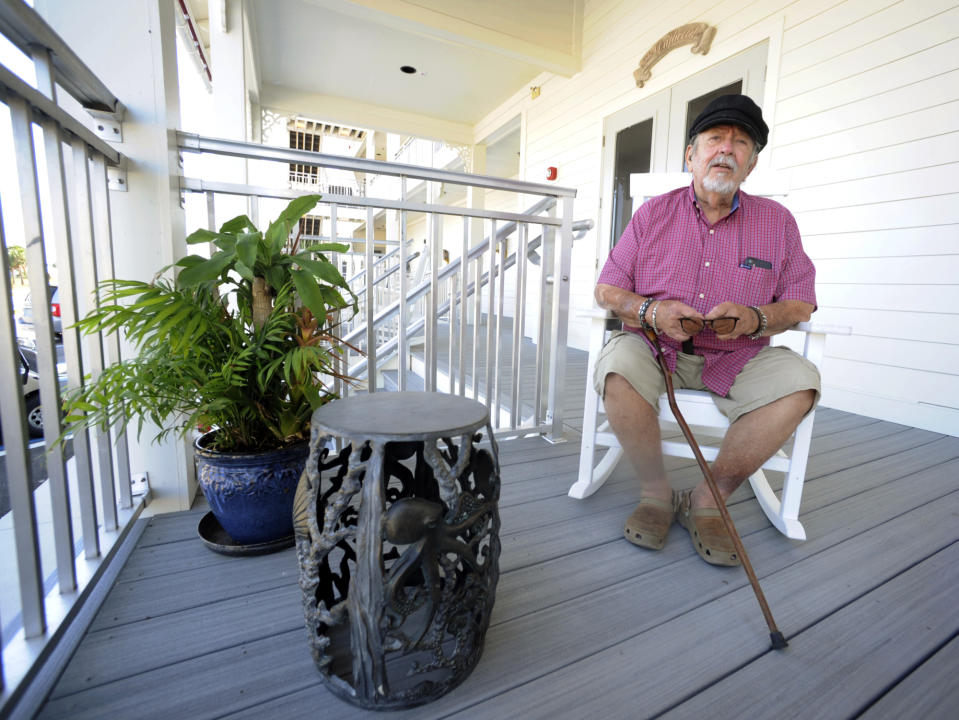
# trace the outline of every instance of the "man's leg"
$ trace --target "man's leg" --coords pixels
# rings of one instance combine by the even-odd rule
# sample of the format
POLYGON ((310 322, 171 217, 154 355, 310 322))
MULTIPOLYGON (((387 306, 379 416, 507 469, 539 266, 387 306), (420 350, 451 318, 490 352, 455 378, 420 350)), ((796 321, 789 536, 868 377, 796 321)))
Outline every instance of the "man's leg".
MULTIPOLYGON (((747 413, 732 423, 726 434, 718 456, 712 466, 713 475, 724 501, 770 457, 780 449, 813 405, 816 395, 815 391, 810 389, 797 391, 747 413)), ((695 489, 692 496, 692 507, 717 507, 704 479, 695 489)))
POLYGON ((657 403, 665 383, 657 363, 644 340, 631 333, 619 333, 611 338, 598 358, 593 380, 596 391, 602 395, 608 421, 637 476, 641 500, 624 524, 624 536, 629 542, 651 550, 661 549, 674 519, 674 505, 673 494, 666 477, 662 455, 657 403))
POLYGON ((656 411, 632 386, 622 375, 611 373, 606 376, 604 404, 610 425, 639 479, 641 497, 671 500, 672 492, 666 477, 662 454, 660 428, 656 411))

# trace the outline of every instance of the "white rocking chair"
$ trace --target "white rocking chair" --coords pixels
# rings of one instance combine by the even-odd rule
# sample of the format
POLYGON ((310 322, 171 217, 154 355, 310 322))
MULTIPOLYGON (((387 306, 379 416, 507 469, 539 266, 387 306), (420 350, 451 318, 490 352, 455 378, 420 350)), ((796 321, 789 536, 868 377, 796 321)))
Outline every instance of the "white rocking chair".
MULTIPOLYGON (((569 497, 580 499, 590 496, 602 486, 623 456, 623 451, 606 421, 599 418, 604 412, 602 401, 593 390, 592 381, 596 360, 605 342, 607 325, 612 315, 604 310, 595 309, 581 314, 591 318, 584 417, 578 478, 569 491, 569 497), (608 448, 599 463, 595 464, 595 451, 600 448, 608 448)), ((815 412, 806 416, 796 429, 789 454, 781 450, 766 462, 749 480, 755 496, 773 525, 788 538, 804 540, 807 536, 798 516, 815 412), (764 469, 785 472, 781 499, 776 495, 765 476, 764 469)), ((677 390, 675 394, 680 411, 699 441, 701 430, 706 429, 712 436, 724 434, 729 424, 706 391, 677 390)), ((787 344, 819 367, 822 361, 826 334, 851 335, 851 328, 810 322, 800 324, 774 339, 774 344, 787 344), (800 348, 789 336, 798 332, 805 335, 800 348)), ((690 182, 688 174, 675 173, 636 175, 631 176, 631 194, 635 203, 690 182)), ((757 183, 750 179, 745 191, 755 195, 774 196, 787 194, 785 179, 780 176, 765 180, 766 192, 756 190, 757 183)), ((678 440, 663 440, 663 455, 693 458, 693 454, 683 437, 678 440)), ((660 399, 660 422, 677 429, 665 393, 660 399)), ((699 444, 706 461, 712 462, 718 454, 719 445, 699 444)))
MULTIPOLYGON (((815 414, 815 410, 807 415, 795 430, 789 455, 782 449, 749 478, 754 494, 773 525, 787 537, 798 540, 807 539, 798 515, 815 414), (764 469, 785 472, 781 500, 775 493, 765 476, 764 469)), ((602 401, 592 388, 592 380, 596 359, 605 341, 607 321, 613 316, 602 309, 585 314, 592 318, 590 333, 586 396, 578 478, 569 491, 569 497, 580 499, 590 496, 604 484, 623 456, 623 451, 606 421, 599 418, 604 412, 602 401), (596 449, 607 448, 599 463, 595 463, 596 449)), ((719 444, 703 444, 699 434, 705 428, 712 435, 723 434, 729 425, 728 420, 717 408, 708 392, 676 389, 677 403, 684 418, 694 431, 705 459, 711 463, 718 456, 719 444)), ((850 327, 824 325, 812 322, 799 324, 785 334, 803 333, 802 355, 819 367, 822 361, 826 334, 850 334, 850 327)), ((684 438, 677 440, 663 440, 663 455, 691 458, 695 457, 684 438)), ((677 428, 665 394, 660 397, 660 422, 668 427, 677 428)))

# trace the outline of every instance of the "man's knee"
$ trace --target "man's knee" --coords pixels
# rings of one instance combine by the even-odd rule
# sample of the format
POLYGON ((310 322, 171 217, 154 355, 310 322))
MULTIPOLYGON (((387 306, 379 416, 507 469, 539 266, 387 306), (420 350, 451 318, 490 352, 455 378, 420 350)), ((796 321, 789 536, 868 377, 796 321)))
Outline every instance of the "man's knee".
POLYGON ((738 422, 743 419, 760 413, 771 419, 777 417, 788 418, 794 429, 813 408, 817 398, 817 392, 812 389, 802 389, 774 399, 769 402, 741 414, 733 422, 738 422), (768 412, 772 410, 775 414, 768 412))
POLYGON ((605 376, 604 395, 604 405, 608 408, 612 407, 626 409, 632 412, 641 413, 656 413, 655 409, 631 383, 622 374, 611 372, 605 376))
POLYGON ((817 392, 812 389, 804 389, 793 394, 797 397, 797 402, 800 407, 803 418, 813 408, 817 398, 817 392))
POLYGON ((610 372, 605 376, 603 397, 605 405, 616 404, 631 404, 635 403, 637 399, 642 400, 642 398, 636 390, 624 376, 618 373, 610 372))
POLYGON ((604 383, 604 397, 608 394, 612 393, 614 397, 627 393, 635 393, 635 390, 625 377, 618 373, 611 372, 606 375, 604 383))
POLYGON ((796 416, 796 425, 812 409, 817 397, 817 392, 812 389, 802 389, 781 397, 774 402, 779 403, 783 410, 788 413, 796 416))

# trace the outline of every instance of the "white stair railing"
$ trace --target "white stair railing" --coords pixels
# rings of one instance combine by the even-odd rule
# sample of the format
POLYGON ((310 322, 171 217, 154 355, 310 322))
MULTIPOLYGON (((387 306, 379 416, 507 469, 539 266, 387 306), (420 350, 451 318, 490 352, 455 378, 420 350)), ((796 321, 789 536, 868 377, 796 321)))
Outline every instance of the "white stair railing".
MULTIPOLYGON (((355 259, 372 272, 353 288, 360 297, 361 311, 342 336, 362 352, 348 354, 346 363, 360 383, 342 389, 344 394, 407 388, 410 368, 418 369, 424 389, 472 396, 487 403, 500 434, 541 433, 558 440, 562 436, 563 416, 559 393, 565 372, 571 247, 574 234, 572 208, 575 189, 350 157, 344 157, 178 133, 180 150, 321 167, 399 178, 399 182, 369 185, 398 187, 397 197, 323 196, 318 215, 329 219, 322 238, 351 242, 355 259), (502 203, 516 208, 518 197, 539 198, 528 210, 520 213, 465 203, 443 204, 436 200, 438 187, 466 186, 468 198, 482 198, 484 190, 494 190, 502 203), (347 233, 338 232, 340 210, 362 219, 347 233), (419 194, 408 198, 408 182, 419 194)), ((183 190, 208 194, 207 207, 214 208, 216 194, 249 196, 255 214, 264 214, 259 205, 304 194, 287 188, 270 188, 183 178, 183 190)))

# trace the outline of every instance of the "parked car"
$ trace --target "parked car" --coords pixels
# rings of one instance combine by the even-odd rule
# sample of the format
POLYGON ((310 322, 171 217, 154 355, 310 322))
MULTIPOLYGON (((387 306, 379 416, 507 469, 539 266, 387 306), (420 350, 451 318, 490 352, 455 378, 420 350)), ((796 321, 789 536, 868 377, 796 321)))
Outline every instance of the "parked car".
MULTIPOLYGON (((56 286, 50 286, 51 299, 50 304, 50 310, 53 330, 55 335, 58 339, 62 334, 62 329, 61 308, 59 300, 59 288, 56 286)), ((25 295, 20 322, 27 334, 32 334, 34 324, 32 303, 30 294, 25 295)))
MULTIPOLYGON (((21 382, 24 398, 28 432, 30 437, 38 438, 43 436, 43 425, 38 378, 35 370, 31 370, 28 356, 30 352, 18 347, 21 367, 21 382)), ((2 441, 2 426, 0 426, 0 441, 2 441)), ((34 357, 34 367, 36 362, 34 357)))

